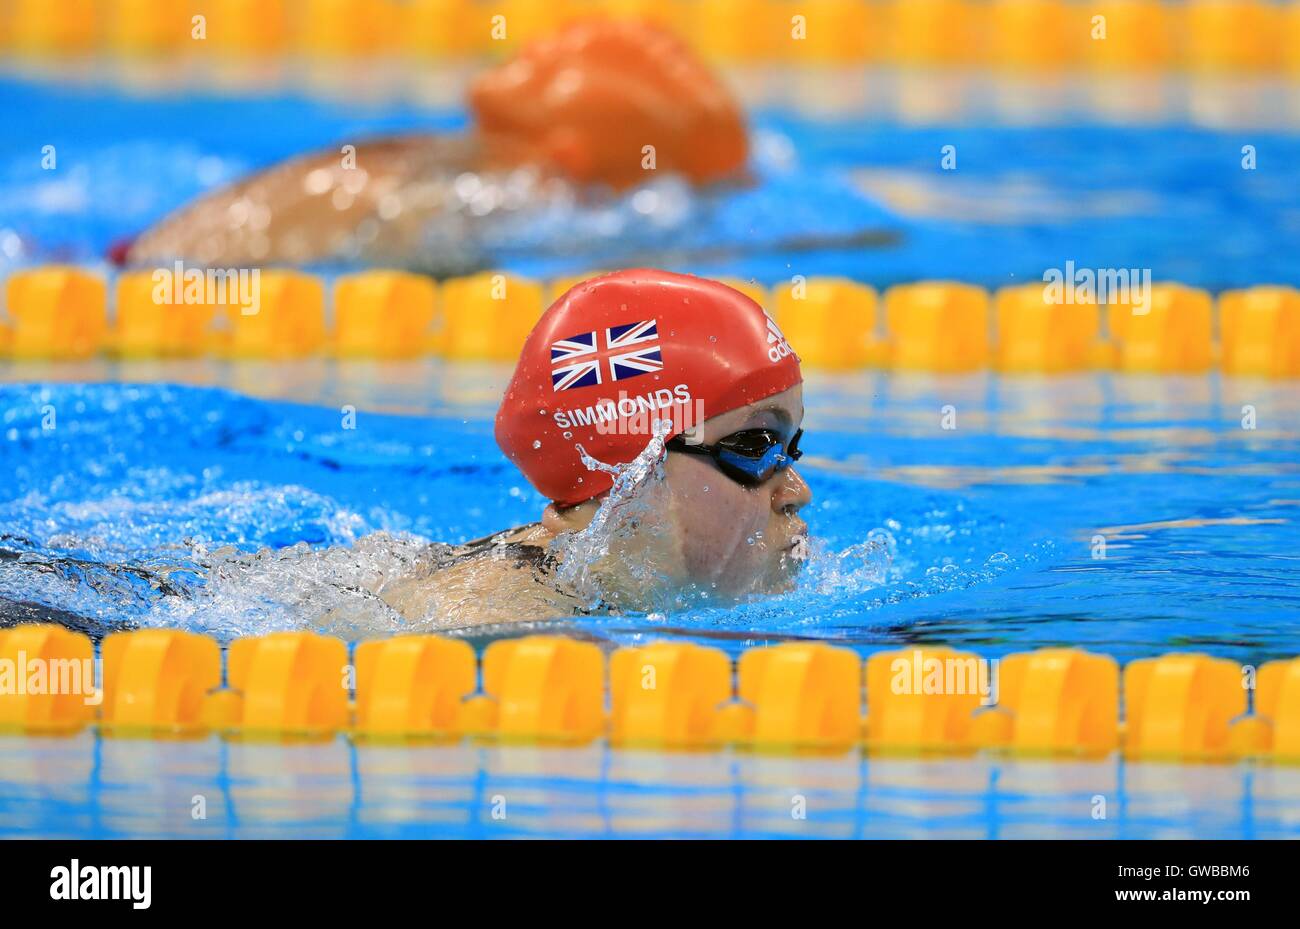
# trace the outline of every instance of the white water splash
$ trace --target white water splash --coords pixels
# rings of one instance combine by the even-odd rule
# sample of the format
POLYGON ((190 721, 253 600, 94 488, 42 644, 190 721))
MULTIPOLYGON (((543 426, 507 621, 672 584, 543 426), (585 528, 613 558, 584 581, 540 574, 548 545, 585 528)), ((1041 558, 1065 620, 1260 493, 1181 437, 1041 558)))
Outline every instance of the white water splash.
MULTIPOLYGON (((672 424, 659 421, 641 454, 626 464, 607 464, 577 448, 588 470, 612 475, 612 486, 584 530, 561 535, 550 544, 556 572, 546 583, 505 587, 482 583, 502 570, 491 554, 450 582, 438 577, 440 563, 454 548, 385 529, 382 513, 365 517, 303 487, 240 485, 176 500, 170 494, 191 488, 191 481, 163 471, 147 474, 145 498, 52 504, 33 494, 9 505, 26 538, 12 537, 0 562, 0 597, 51 604, 112 628, 124 623, 192 629, 223 639, 303 627, 353 639, 474 624, 489 608, 504 619, 567 613, 567 606, 550 602, 557 583, 582 609, 679 617, 699 606, 721 606, 712 590, 671 583, 672 538, 658 530, 668 511, 664 447, 672 424), (327 542, 277 547, 272 539, 291 528, 296 535, 308 528, 327 542), (257 527, 263 547, 249 551, 250 527, 257 527)), ((818 540, 798 539, 788 555, 799 567, 795 589, 788 594, 746 598, 745 616, 756 621, 760 612, 783 605, 804 615, 819 601, 845 599, 889 582, 896 544, 888 531, 878 530, 863 542, 834 553, 818 540)))
POLYGON ((881 586, 888 581, 896 550, 896 541, 886 530, 876 529, 869 533, 867 539, 836 552, 829 551, 819 539, 808 543, 804 569, 796 592, 803 596, 810 594, 839 597, 850 596, 881 586))
POLYGON ((600 578, 617 573, 633 581, 632 585, 646 592, 654 587, 653 580, 658 575, 653 561, 642 557, 629 557, 621 553, 619 542, 628 539, 658 512, 654 491, 664 486, 665 443, 672 430, 671 420, 658 420, 648 444, 632 461, 625 464, 610 464, 594 459, 579 443, 576 447, 583 463, 589 471, 613 474, 613 485, 590 522, 584 529, 559 535, 551 543, 551 552, 558 559, 557 580, 591 608, 615 595, 600 578))
POLYGON ((188 598, 167 597, 157 601, 141 621, 141 625, 179 627, 208 633, 224 639, 290 629, 309 628, 351 639, 413 630, 409 620, 380 597, 378 591, 390 580, 413 572, 430 551, 430 542, 414 537, 379 531, 361 537, 352 544, 313 549, 304 542, 282 548, 247 552, 227 545, 209 551, 203 544, 196 545, 191 560, 205 571, 207 581, 188 598))

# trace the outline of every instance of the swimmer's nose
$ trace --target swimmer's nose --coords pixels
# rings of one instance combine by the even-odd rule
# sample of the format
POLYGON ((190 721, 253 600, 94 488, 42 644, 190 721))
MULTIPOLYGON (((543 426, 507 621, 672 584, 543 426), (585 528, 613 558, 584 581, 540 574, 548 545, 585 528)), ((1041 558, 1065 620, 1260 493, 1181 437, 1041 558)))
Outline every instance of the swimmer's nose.
POLYGON ((811 490, 793 466, 782 471, 772 492, 772 507, 775 513, 792 515, 812 500, 811 490))

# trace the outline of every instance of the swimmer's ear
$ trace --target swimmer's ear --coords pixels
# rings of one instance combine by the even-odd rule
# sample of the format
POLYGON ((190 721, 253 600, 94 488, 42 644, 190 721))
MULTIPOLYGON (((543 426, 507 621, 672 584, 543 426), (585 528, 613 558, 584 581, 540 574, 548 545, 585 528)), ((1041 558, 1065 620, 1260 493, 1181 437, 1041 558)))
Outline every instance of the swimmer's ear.
POLYGON ((544 511, 541 522, 544 529, 554 535, 581 530, 589 525, 599 506, 600 497, 569 507, 559 508, 554 504, 548 504, 544 511))

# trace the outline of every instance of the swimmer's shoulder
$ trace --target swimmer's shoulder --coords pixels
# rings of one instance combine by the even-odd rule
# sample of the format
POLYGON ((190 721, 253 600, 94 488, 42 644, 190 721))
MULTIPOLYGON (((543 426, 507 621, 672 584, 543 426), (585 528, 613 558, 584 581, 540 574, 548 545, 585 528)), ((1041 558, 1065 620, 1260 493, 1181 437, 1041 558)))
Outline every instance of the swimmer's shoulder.
POLYGON ((433 546, 421 571, 385 588, 380 595, 388 604, 415 621, 424 621, 434 616, 438 625, 453 627, 546 619, 590 613, 589 606, 564 589, 553 576, 556 560, 545 544, 551 537, 539 524, 518 527, 455 546, 433 546))
POLYGON ((514 563, 520 567, 529 567, 549 573, 555 562, 547 547, 550 537, 538 522, 509 529, 476 539, 448 549, 436 556, 435 562, 439 568, 448 568, 485 558, 491 558, 514 563))

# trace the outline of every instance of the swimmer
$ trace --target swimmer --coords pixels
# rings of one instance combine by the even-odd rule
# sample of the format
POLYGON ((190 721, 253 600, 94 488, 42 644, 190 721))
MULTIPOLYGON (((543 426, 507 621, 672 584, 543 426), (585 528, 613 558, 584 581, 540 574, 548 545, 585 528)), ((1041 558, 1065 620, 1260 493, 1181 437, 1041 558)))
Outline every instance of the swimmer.
POLYGON ((637 269, 598 277, 575 286, 547 310, 527 340, 496 417, 495 433, 499 446, 533 486, 550 501, 539 522, 476 541, 457 550, 440 549, 420 570, 376 589, 377 594, 413 622, 455 626, 569 616, 603 608, 649 611, 666 604, 739 599, 789 589, 806 555, 807 527, 798 513, 810 500, 810 490, 792 465, 801 456, 802 382, 799 362, 767 313, 748 297, 718 282, 659 270, 637 269), (606 534, 594 552, 569 545, 607 511, 616 475, 587 460, 615 466, 637 460, 653 439, 648 421, 660 425, 662 480, 653 482, 654 495, 606 534), (571 584, 580 566, 601 602, 571 584), (588 565, 565 564, 565 558, 594 556, 588 565))
MULTIPOLYGON (((180 578, 200 564, 205 583, 193 587, 147 565, 99 565, 65 556, 37 568, 78 577, 101 567, 103 587, 152 600, 156 613, 147 623, 205 622, 217 612, 262 613, 346 638, 564 618, 609 611, 664 612, 703 603, 730 602, 790 590, 808 555, 807 526, 799 515, 811 492, 793 465, 799 457, 803 411, 801 366, 774 322, 756 302, 719 282, 665 271, 638 268, 597 277, 572 287, 547 310, 528 337, 495 419, 495 436, 502 450, 548 503, 538 521, 457 546, 375 532, 358 539, 348 550, 295 547, 244 552, 217 541, 212 558, 197 554, 180 578)), ((105 634, 104 622, 0 596, 0 626, 36 619, 105 634)), ((22 566, 31 541, 0 534, 0 561, 22 566)))
POLYGON ((538 218, 642 184, 655 173, 675 175, 700 188, 741 179, 749 145, 741 111, 724 85, 673 35, 645 22, 598 20, 574 23, 478 78, 469 89, 468 107, 474 124, 465 136, 413 135, 359 142, 352 153, 335 148, 289 160, 196 200, 113 252, 115 259, 130 266, 184 260, 211 267, 383 261, 443 274, 483 265, 490 231, 525 214, 538 218))

